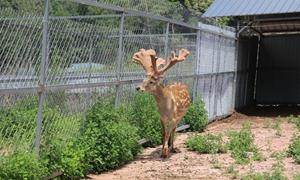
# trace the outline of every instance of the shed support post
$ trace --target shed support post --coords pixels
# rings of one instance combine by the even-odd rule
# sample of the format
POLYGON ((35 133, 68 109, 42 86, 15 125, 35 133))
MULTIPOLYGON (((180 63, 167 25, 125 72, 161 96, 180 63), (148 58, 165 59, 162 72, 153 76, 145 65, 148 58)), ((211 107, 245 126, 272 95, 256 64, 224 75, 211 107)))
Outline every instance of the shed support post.
POLYGON ((255 74, 254 85, 254 94, 253 98, 256 103, 257 96, 256 98, 257 92, 257 85, 258 69, 259 61, 260 53, 261 37, 262 36, 258 36, 258 44, 257 49, 256 64, 255 74))
POLYGON ((237 80, 238 73, 238 69, 237 65, 238 66, 239 50, 239 34, 241 31, 239 28, 239 23, 237 26, 237 31, 238 31, 236 36, 237 38, 235 45, 235 53, 234 70, 233 84, 232 95, 232 100, 231 111, 234 112, 237 104, 236 103, 236 96, 237 80))

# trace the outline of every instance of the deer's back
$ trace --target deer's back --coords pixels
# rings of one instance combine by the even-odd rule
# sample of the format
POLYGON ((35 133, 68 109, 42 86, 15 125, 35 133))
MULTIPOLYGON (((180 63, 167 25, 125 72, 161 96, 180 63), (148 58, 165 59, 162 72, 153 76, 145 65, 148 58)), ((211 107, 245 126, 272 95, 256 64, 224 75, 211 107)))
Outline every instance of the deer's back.
POLYGON ((172 83, 174 84, 167 85, 165 88, 171 95, 174 102, 174 104, 177 108, 177 110, 182 111, 186 111, 190 103, 190 97, 187 85, 186 85, 182 83, 172 83))

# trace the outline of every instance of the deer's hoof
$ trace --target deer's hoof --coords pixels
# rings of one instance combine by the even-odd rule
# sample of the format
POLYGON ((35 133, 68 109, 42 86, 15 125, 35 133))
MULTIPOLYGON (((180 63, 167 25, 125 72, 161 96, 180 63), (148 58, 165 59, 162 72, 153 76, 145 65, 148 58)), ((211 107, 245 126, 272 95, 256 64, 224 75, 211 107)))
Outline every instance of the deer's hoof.
POLYGON ((162 151, 162 153, 161 157, 163 158, 167 158, 169 154, 168 148, 164 148, 162 151))

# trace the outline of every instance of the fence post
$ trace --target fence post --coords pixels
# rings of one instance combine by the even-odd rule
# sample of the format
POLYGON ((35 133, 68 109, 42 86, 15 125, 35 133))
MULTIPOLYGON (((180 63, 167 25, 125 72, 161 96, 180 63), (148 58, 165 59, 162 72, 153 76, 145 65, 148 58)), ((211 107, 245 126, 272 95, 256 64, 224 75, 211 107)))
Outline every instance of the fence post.
POLYGON ((167 23, 165 37, 165 45, 164 49, 165 53, 164 56, 167 61, 168 52, 168 48, 169 42, 168 44, 169 38, 169 28, 170 24, 168 21, 167 23))
POLYGON ((121 78, 122 64, 123 46, 123 42, 124 28, 124 24, 125 14, 123 11, 121 18, 119 29, 119 42, 118 47, 117 64, 117 80, 116 91, 115 102, 115 106, 118 106, 120 102, 120 95, 121 87, 120 82, 121 78))
POLYGON ((42 49, 42 57, 40 65, 40 72, 39 87, 40 87, 38 92, 39 98, 38 106, 37 123, 36 131, 35 144, 35 151, 38 158, 39 156, 41 140, 42 124, 43 115, 42 117, 43 108, 43 104, 45 96, 45 88, 46 72, 47 68, 46 68, 48 61, 48 44, 49 40, 48 33, 48 29, 49 9, 49 0, 45 0, 45 8, 43 20, 43 30, 42 49))
POLYGON ((196 59, 194 73, 193 91, 193 101, 195 100, 198 94, 197 92, 198 82, 199 67, 198 67, 200 64, 200 59, 201 43, 201 32, 198 28, 197 32, 196 43, 196 59))
MULTIPOLYGON (((93 54, 93 49, 94 41, 93 37, 90 38, 89 49, 89 56, 88 63, 89 65, 88 74, 89 72, 88 77, 88 84, 92 83, 91 82, 92 70, 93 54)), ((92 94, 91 88, 88 88, 88 93, 87 104, 89 107, 90 103, 92 94)), ((95 42, 96 40, 97 42, 98 37, 97 35, 95 42)))

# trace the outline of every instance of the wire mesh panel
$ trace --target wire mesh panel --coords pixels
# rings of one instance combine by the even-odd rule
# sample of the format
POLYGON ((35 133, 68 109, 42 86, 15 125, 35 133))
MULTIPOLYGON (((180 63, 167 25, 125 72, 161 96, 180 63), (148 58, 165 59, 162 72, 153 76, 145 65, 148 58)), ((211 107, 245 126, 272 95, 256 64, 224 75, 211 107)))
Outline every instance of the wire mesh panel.
POLYGON ((36 126, 36 122, 38 107, 38 98, 36 94, 28 93, 20 93, 18 94, 6 94, 0 96, 0 103, 1 101, 0 108, 0 155, 4 155, 13 153, 15 151, 29 151, 33 148, 34 144, 36 126))
POLYGON ((33 87, 37 86, 40 67, 40 59, 41 55, 40 53, 42 32, 41 31, 41 18, 32 17, 24 18, 10 18, 0 17, 0 60, 0 73, 1 71, 0 80, 0 89, 19 88, 29 87, 33 87))

